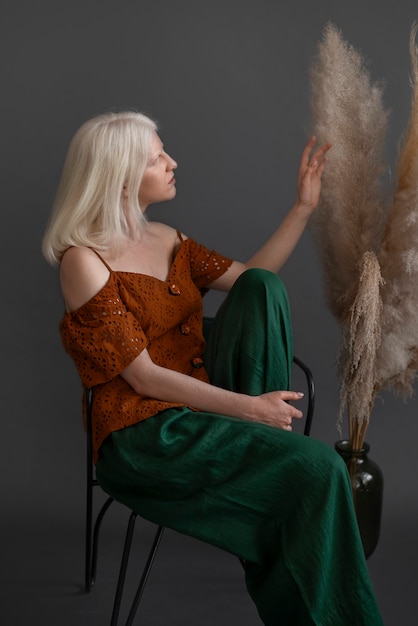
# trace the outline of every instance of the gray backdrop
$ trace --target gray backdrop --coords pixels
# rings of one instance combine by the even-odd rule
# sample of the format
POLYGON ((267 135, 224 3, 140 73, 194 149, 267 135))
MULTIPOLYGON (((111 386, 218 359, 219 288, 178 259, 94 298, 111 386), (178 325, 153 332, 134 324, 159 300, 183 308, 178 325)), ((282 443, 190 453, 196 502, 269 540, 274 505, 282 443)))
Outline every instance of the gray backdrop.
MULTIPOLYGON (((347 39, 368 57, 373 77, 385 80, 385 102, 392 111, 387 150, 392 163, 408 117, 410 100, 408 43, 410 26, 418 14, 415 0, 365 2, 249 0, 119 0, 74 0, 67 2, 56 0, 3 0, 1 15, 1 174, 3 300, 1 329, 3 426, 0 446, 3 547, 19 546, 18 531, 55 525, 66 519, 82 519, 84 440, 80 418, 80 387, 75 369, 59 343, 58 325, 63 309, 57 285, 57 273, 41 257, 40 244, 68 143, 74 131, 86 118, 112 108, 134 107, 158 119, 166 148, 178 161, 176 201, 150 209, 150 216, 176 226, 202 242, 243 261, 270 235, 294 200, 298 159, 309 130, 309 68, 325 24, 332 19, 347 39)), ((372 455, 385 474, 385 497, 381 542, 369 565, 379 579, 376 590, 388 616, 417 587, 417 571, 405 572, 399 561, 388 558, 393 552, 418 557, 415 529, 418 520, 416 439, 418 432, 415 398, 406 404, 386 393, 375 407, 367 437, 372 455), (391 592, 396 581, 405 592, 405 597, 391 592)), ((297 354, 311 365, 317 384, 317 405, 312 435, 333 445, 337 435, 338 391, 335 362, 340 331, 324 302, 321 269, 308 231, 282 273, 291 297, 297 354)), ((205 307, 213 313, 220 299, 209 297, 205 307)), ((10 558, 8 578, 16 560, 16 553, 10 558)))

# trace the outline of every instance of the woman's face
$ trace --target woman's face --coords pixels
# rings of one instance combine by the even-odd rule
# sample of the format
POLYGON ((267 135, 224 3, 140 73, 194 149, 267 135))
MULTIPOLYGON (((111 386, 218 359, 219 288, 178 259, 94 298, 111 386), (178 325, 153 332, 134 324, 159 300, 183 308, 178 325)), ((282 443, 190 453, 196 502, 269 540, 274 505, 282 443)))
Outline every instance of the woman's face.
POLYGON ((149 161, 143 176, 139 192, 139 203, 142 211, 145 211, 149 204, 161 202, 169 200, 175 197, 176 193, 174 171, 177 167, 177 163, 164 151, 163 145, 157 133, 154 132, 151 144, 149 161))

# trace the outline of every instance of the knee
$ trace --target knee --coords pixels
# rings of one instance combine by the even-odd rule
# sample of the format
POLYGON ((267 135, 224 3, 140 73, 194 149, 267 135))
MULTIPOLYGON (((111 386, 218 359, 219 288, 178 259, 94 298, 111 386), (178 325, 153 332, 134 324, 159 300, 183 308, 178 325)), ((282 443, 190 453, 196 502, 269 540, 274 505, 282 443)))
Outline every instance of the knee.
POLYGON ((261 268, 250 268, 241 274, 235 282, 234 288, 241 289, 253 294, 256 293, 264 293, 267 291, 286 293, 286 289, 283 282, 279 277, 279 276, 272 272, 261 268))
POLYGON ((325 443, 309 439, 310 442, 315 441, 316 453, 315 460, 312 464, 312 473, 317 473, 317 479, 326 479, 328 486, 333 479, 336 483, 347 482, 348 476, 347 466, 339 454, 331 447, 325 443))

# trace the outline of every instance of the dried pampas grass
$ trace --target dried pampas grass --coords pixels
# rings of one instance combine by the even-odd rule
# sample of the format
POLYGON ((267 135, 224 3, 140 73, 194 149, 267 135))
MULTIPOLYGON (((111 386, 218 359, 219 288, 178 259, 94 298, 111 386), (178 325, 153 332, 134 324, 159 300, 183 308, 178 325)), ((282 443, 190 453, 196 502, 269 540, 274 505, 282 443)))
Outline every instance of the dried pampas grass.
POLYGON ((418 50, 416 43, 418 24, 411 27, 410 41, 412 101, 410 117, 398 158, 395 190, 389 203, 381 175, 387 170, 384 158, 384 143, 389 113, 383 107, 381 85, 371 82, 369 73, 360 54, 345 42, 336 27, 329 23, 325 30, 316 60, 311 71, 314 132, 320 141, 330 140, 335 145, 324 177, 321 201, 313 221, 313 229, 323 259, 328 303, 341 325, 342 335, 339 357, 339 374, 341 381, 340 424, 345 411, 348 415, 350 439, 354 450, 362 447, 376 395, 381 389, 390 388, 407 398, 412 393, 418 367, 418 50))
POLYGON ((382 281, 379 263, 376 256, 373 252, 366 252, 361 261, 358 289, 350 311, 350 320, 343 328, 343 334, 339 359, 341 371, 341 399, 339 420, 340 424, 345 408, 349 418, 349 434, 353 449, 360 449, 363 443, 376 393, 376 380, 375 371, 376 353, 381 341, 381 324, 382 302, 380 292, 382 281))
POLYGON ((383 106, 382 85, 372 82, 365 62, 359 52, 345 42, 339 30, 332 24, 328 24, 318 48, 318 55, 311 69, 312 96, 311 101, 314 131, 320 143, 331 141, 334 147, 324 176, 320 203, 312 219, 312 230, 322 257, 328 305, 341 325, 342 337, 339 355, 341 385, 340 424, 344 410, 348 411, 350 439, 355 450, 362 446, 376 392, 375 379, 375 359, 381 336, 381 320, 382 306, 380 292, 382 281, 377 255, 381 242, 387 211, 384 188, 383 175, 388 169, 384 158, 386 133, 389 113, 383 106))
POLYGON ((411 30, 410 42, 412 99, 410 117, 398 159, 396 189, 392 206, 390 211, 379 257, 382 273, 385 283, 382 293, 384 308, 382 323, 382 341, 377 354, 377 383, 380 388, 389 387, 406 398, 412 394, 412 384, 415 378, 418 365, 418 50, 416 43, 418 25, 414 24, 411 30))
POLYGON ((366 252, 378 250, 382 233, 381 226, 385 222, 386 208, 383 200, 382 175, 387 169, 384 157, 384 145, 389 113, 382 104, 382 85, 372 82, 365 62, 359 52, 345 42, 339 30, 331 23, 326 26, 316 59, 311 68, 311 103, 314 131, 320 144, 330 140, 333 144, 332 153, 324 176, 320 204, 311 221, 312 230, 319 245, 326 277, 327 302, 336 317, 343 325, 348 321, 349 313, 357 292, 361 260, 366 252))

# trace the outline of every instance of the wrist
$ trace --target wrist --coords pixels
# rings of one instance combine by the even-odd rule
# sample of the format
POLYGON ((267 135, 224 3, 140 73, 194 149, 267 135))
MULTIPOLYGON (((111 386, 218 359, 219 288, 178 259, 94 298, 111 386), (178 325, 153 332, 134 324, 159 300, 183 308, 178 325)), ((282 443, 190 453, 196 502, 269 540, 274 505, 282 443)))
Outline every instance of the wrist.
POLYGON ((242 418, 252 421, 257 421, 257 416, 258 414, 257 407, 259 403, 259 396, 252 396, 244 394, 240 394, 243 402, 242 411, 242 418))
POLYGON ((295 202, 291 210, 291 211, 300 221, 304 222, 308 221, 315 208, 312 204, 304 202, 304 201, 298 198, 295 202))

